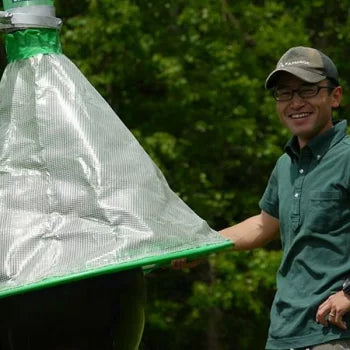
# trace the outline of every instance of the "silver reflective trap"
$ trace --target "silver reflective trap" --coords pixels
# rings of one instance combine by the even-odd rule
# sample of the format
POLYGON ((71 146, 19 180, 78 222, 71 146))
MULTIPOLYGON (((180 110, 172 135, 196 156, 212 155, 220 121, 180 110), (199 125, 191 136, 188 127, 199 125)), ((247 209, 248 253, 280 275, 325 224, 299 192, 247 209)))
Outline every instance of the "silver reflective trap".
MULTIPOLYGON (((39 18, 48 13, 48 9, 36 12, 40 6, 50 7, 49 0, 37 5, 35 0, 22 1, 23 7, 18 6, 20 1, 8 0, 0 21, 6 27, 6 49, 9 61, 0 83, 0 296, 10 295, 96 275, 139 267, 152 267, 164 264, 175 258, 188 257, 206 254, 231 245, 201 219, 170 189, 163 175, 135 138, 106 102, 70 60, 61 53, 58 30, 54 27, 12 22, 16 13, 28 13, 39 18)), ((55 18, 51 8, 50 17, 55 18)))

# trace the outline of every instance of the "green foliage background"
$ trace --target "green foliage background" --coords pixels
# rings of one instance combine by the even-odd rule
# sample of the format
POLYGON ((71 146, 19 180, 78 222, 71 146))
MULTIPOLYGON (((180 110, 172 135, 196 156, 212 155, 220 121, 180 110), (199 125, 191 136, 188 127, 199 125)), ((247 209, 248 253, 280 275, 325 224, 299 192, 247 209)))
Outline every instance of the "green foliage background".
MULTIPOLYGON (((349 83, 350 24, 349 20, 350 0, 337 1, 315 0, 302 1, 272 0, 261 1, 221 0, 86 0, 77 1, 56 0, 57 13, 64 21, 61 37, 65 54, 75 63, 110 104, 162 170, 172 188, 201 216, 215 229, 221 229, 258 212, 258 204, 270 172, 289 135, 280 125, 275 113, 273 100, 264 89, 264 79, 274 67, 278 58, 291 46, 305 45, 317 47, 333 58, 339 69, 345 91, 349 83)), ((247 350, 264 348, 268 324, 269 310, 275 287, 275 272, 280 261, 279 242, 253 252, 218 254, 191 271, 160 270, 147 275, 148 299, 147 322, 141 350, 174 349, 247 350)), ((350 99, 346 96, 339 114, 343 118, 350 99)), ((5 55, 1 44, 0 55, 1 71, 6 66, 5 55)))

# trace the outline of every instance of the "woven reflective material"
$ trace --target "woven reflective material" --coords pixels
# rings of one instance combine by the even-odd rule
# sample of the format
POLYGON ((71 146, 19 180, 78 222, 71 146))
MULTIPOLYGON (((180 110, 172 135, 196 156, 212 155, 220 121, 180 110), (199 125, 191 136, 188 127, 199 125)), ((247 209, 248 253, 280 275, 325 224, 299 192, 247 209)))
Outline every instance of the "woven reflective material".
POLYGON ((168 186, 164 177, 137 141, 109 106, 68 58, 61 54, 40 55, 14 62, 7 66, 0 85, 0 291, 38 282, 48 278, 65 276, 123 263, 209 245, 226 242, 188 207, 168 186))

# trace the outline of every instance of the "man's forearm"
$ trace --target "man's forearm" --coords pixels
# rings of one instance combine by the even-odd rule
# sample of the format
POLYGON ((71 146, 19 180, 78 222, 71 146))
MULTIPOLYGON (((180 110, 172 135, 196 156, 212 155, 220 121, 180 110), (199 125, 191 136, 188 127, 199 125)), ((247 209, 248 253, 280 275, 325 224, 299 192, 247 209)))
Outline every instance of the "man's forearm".
POLYGON ((231 227, 219 231, 224 237, 233 241, 235 250, 248 250, 256 248, 261 247, 267 243, 267 242, 277 238, 279 230, 279 221, 266 213, 262 212, 261 214, 251 217, 231 227))

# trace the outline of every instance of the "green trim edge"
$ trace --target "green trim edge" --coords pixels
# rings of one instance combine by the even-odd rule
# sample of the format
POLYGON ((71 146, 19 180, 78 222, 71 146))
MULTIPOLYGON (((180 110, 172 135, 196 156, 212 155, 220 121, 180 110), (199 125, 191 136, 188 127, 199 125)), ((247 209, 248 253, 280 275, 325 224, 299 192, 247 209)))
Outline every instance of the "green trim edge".
POLYGON ((64 276, 48 278, 41 281, 18 287, 4 289, 0 291, 0 298, 4 298, 10 296, 51 287, 58 285, 72 282, 96 276, 113 273, 125 270, 142 267, 146 270, 152 270, 166 265, 175 259, 186 258, 193 259, 233 247, 233 243, 229 240, 225 240, 223 243, 213 244, 172 253, 156 256, 141 259, 129 262, 114 265, 110 265, 99 268, 64 276))

